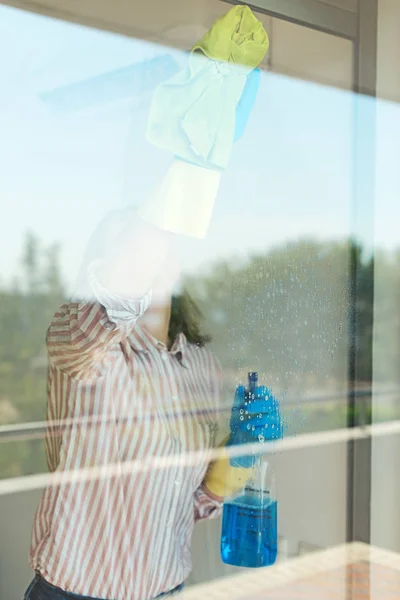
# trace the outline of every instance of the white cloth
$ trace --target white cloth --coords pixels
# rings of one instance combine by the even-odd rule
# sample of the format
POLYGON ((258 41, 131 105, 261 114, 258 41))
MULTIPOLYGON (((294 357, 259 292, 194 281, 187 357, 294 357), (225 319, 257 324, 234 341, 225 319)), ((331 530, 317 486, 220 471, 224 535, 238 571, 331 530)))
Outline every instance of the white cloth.
POLYGON ((233 144, 236 120, 236 108, 244 90, 249 70, 241 66, 208 59, 201 55, 194 53, 190 58, 187 68, 179 72, 156 88, 150 110, 147 134, 147 139, 154 145, 164 149, 185 160, 207 167, 223 169, 228 166, 233 144))

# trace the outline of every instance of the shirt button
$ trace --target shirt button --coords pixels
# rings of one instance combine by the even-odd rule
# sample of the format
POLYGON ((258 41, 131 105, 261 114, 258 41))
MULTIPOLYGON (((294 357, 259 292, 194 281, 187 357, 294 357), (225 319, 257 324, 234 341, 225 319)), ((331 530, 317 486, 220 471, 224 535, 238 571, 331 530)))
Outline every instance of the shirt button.
POLYGON ((162 354, 162 358, 165 362, 168 358, 168 356, 166 352, 165 352, 163 353, 162 354))

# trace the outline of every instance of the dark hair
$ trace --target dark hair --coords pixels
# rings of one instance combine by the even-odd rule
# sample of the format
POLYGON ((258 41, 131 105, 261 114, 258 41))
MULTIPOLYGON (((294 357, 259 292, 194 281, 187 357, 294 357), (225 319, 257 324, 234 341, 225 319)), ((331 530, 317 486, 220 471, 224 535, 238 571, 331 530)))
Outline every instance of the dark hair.
POLYGON ((174 340, 179 333, 183 332, 189 343, 195 344, 201 347, 212 340, 208 334, 202 334, 200 330, 200 321, 204 318, 202 313, 198 306, 184 288, 182 294, 172 296, 171 315, 169 330, 169 339, 174 340))
MULTIPOLYGON (((91 291, 88 286, 87 275, 87 267, 93 261, 101 258, 115 241, 126 231, 127 225, 137 218, 136 210, 132 208, 127 208, 109 212, 97 226, 90 238, 80 270, 76 286, 75 296, 83 299, 91 296, 91 291)), ((203 318, 202 312, 187 291, 183 289, 182 293, 173 295, 172 300, 170 325, 169 330, 169 339, 173 341, 179 333, 183 332, 189 343, 203 346, 211 340, 210 336, 200 333, 200 322, 203 318)))

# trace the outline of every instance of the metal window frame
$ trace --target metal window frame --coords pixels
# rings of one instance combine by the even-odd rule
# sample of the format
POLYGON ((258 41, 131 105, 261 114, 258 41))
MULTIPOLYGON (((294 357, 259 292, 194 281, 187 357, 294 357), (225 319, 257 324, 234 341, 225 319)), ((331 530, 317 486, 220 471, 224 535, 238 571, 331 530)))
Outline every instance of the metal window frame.
MULTIPOLYGON (((353 43, 354 95, 354 183, 353 206, 353 240, 364 248, 373 259, 372 241, 374 237, 375 175, 376 127, 376 105, 377 59, 377 36, 378 0, 359 0, 357 15, 358 25, 356 38, 353 43)), ((371 492, 372 464, 372 443, 371 436, 361 440, 351 440, 348 445, 347 487, 347 540, 371 543, 371 492)), ((357 310, 357 301, 359 297, 359 277, 360 265, 354 256, 350 256, 350 267, 349 363, 348 392, 348 427, 368 425, 372 413, 373 349, 373 311, 371 311, 371 322, 367 324, 369 341, 369 362, 371 366, 369 375, 370 393, 360 401, 356 394, 356 385, 360 378, 360 368, 357 342, 362 332, 357 310)), ((374 299, 373 280, 368 301, 373 306, 374 299)))
MULTIPOLYGON (((326 4, 318 0, 253 0, 247 4, 256 11, 306 27, 349 40, 353 43, 353 70, 355 99, 354 106, 354 193, 353 214, 353 240, 368 246, 373 238, 373 230, 375 167, 375 135, 376 119, 374 102, 361 101, 359 94, 376 97, 377 43, 377 28, 378 0, 357 0, 356 12, 326 4), (366 131, 369 143, 365 144, 366 131), (367 212, 369 222, 364 221, 367 212)), ((371 500, 371 439, 349 441, 347 473, 348 505, 347 516, 347 541, 370 542, 371 500)), ((132 36, 145 37, 142 32, 136 31, 132 26, 109 19, 100 18, 93 3, 94 11, 82 13, 79 3, 67 4, 65 0, 0 0, 1 4, 88 26, 132 36)), ((349 356, 348 427, 354 427, 361 424, 355 417, 355 409, 363 409, 363 414, 368 414, 372 408, 372 393, 362 399, 362 407, 355 390, 359 375, 357 341, 360 325, 357 313, 359 263, 351 258, 349 284, 351 303, 349 325, 349 356)), ((242 0, 222 0, 230 4, 244 3, 242 0)), ((127 11, 132 5, 125 3, 127 11)), ((372 367, 370 377, 372 383, 372 367)))
POLYGON ((256 0, 249 2, 243 2, 240 0, 222 0, 230 4, 247 4, 256 11, 309 28, 315 29, 319 31, 354 41, 357 37, 358 25, 357 13, 349 10, 345 10, 322 2, 318 0, 256 0))

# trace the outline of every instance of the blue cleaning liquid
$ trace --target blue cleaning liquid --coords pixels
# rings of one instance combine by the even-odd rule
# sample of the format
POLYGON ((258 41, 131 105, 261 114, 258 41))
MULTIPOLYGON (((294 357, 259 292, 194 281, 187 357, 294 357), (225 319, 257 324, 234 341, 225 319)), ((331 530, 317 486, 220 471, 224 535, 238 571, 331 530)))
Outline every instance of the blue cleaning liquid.
POLYGON ((265 500, 262 504, 259 498, 247 496, 242 496, 224 505, 221 544, 221 555, 224 563, 236 566, 251 568, 269 566, 275 563, 277 554, 277 502, 273 500, 265 500))

